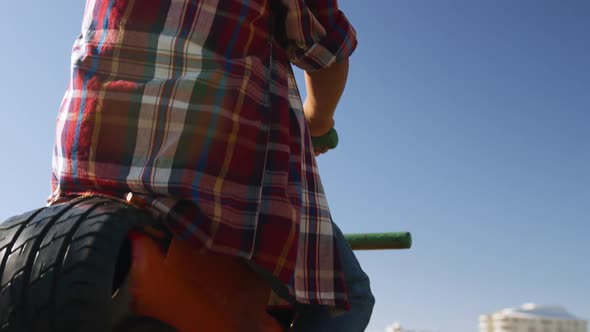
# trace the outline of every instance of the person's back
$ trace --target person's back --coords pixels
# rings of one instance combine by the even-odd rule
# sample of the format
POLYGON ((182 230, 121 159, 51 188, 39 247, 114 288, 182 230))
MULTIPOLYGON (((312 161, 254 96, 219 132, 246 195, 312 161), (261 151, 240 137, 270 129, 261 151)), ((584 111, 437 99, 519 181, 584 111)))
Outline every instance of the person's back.
MULTIPOLYGON (((284 0, 272 9, 269 1, 88 0, 81 35, 74 47, 72 59, 72 78, 58 117, 50 203, 89 193, 123 197, 133 204, 148 208, 161 217, 175 234, 198 246, 204 246, 212 251, 244 258, 280 282, 294 303, 347 307, 351 286, 341 272, 351 262, 362 273, 355 258, 344 258, 340 231, 332 222, 315 163, 310 136, 322 134, 333 126, 332 116, 346 80, 348 58, 356 46, 354 31, 334 1, 284 0), (307 71, 308 98, 304 111, 289 63, 294 63, 307 71), (324 84, 327 78, 336 84, 324 84)), ((362 293, 367 303, 363 319, 367 321, 373 306, 367 280, 362 293)))

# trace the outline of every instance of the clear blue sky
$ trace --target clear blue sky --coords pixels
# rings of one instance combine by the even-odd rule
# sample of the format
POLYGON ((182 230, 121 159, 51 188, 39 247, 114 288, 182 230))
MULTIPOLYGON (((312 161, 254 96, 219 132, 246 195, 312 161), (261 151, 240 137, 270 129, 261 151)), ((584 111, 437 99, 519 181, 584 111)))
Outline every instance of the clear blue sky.
MULTIPOLYGON (((469 0, 377 0, 365 1, 341 0, 341 6, 358 30, 360 45, 353 57, 349 84, 336 119, 341 136, 341 147, 321 158, 320 165, 335 220, 345 232, 410 230, 414 235, 414 248, 408 251, 361 252, 357 255, 372 278, 378 303, 368 331, 377 332, 396 320, 409 327, 449 332, 477 331, 478 315, 527 302, 563 305, 576 315, 590 319, 590 2, 583 0, 556 1, 534 0, 473 1, 469 0)), ((0 95, 0 169, 3 179, 0 195, 0 219, 42 205, 47 196, 54 123, 68 77, 69 52, 79 30, 83 1, 50 1, 33 0, 3 2, 0 18, 2 37, 0 95)))

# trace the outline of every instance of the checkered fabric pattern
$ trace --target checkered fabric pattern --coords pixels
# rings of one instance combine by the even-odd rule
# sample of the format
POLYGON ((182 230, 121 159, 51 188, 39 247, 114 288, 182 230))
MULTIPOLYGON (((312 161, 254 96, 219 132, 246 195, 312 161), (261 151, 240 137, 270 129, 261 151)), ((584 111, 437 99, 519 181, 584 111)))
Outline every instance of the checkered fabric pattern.
POLYGON ((346 307, 347 299, 339 259, 334 246, 330 213, 318 172, 291 63, 311 72, 350 56, 356 46, 355 32, 334 0, 280 0, 281 16, 268 0, 87 0, 81 34, 73 46, 71 80, 59 112, 54 152, 51 202, 70 195, 100 193, 139 200, 158 213, 176 235, 212 251, 245 258, 271 272, 286 284, 299 302, 346 307))

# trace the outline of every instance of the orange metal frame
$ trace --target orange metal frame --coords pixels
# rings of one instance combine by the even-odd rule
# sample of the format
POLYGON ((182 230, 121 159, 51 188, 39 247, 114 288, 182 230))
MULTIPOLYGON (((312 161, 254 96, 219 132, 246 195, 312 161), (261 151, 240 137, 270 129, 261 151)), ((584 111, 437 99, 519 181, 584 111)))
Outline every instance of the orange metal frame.
POLYGON ((148 236, 137 232, 130 233, 132 249, 132 264, 129 276, 129 287, 133 300, 133 310, 136 315, 154 318, 168 324, 181 332, 215 331, 220 332, 249 331, 256 332, 278 332, 283 330, 277 321, 265 312, 271 290, 268 285, 240 260, 230 257, 201 252, 179 240, 173 239, 166 253, 157 242, 148 236))

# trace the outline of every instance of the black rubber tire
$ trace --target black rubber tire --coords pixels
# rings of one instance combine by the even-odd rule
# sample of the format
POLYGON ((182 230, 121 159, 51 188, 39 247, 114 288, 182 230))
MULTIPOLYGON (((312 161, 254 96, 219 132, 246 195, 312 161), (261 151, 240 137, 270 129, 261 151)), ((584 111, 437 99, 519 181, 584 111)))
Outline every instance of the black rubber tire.
POLYGON ((117 303, 114 295, 124 282, 131 260, 131 251, 127 235, 131 229, 142 223, 150 221, 150 216, 146 213, 115 200, 97 197, 87 197, 40 209, 9 219, 0 225, 0 332, 111 332, 119 320, 128 319, 130 307, 125 303, 117 303))

